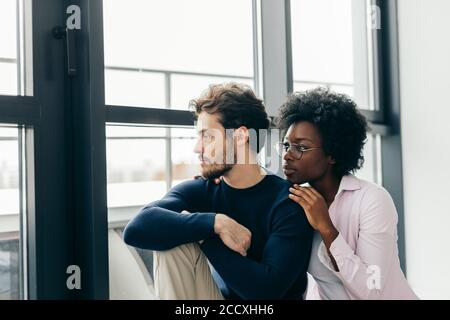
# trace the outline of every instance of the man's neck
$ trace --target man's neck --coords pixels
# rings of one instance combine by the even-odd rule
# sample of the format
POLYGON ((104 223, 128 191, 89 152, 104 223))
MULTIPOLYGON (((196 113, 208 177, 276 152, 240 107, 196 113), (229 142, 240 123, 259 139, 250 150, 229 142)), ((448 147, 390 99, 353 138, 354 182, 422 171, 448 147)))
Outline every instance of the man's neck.
POLYGON ((248 188, 253 186, 257 184, 262 181, 265 175, 267 174, 265 170, 261 168, 259 164, 235 164, 231 170, 224 174, 223 178, 226 183, 233 188, 242 189, 248 188))

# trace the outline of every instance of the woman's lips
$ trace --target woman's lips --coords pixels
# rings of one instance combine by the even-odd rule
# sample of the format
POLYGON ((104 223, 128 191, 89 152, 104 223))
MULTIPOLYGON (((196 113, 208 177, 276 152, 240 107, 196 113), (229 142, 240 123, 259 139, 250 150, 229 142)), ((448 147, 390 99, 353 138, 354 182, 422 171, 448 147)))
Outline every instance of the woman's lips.
POLYGON ((283 173, 287 176, 292 174, 296 171, 295 170, 287 168, 283 168, 283 173))

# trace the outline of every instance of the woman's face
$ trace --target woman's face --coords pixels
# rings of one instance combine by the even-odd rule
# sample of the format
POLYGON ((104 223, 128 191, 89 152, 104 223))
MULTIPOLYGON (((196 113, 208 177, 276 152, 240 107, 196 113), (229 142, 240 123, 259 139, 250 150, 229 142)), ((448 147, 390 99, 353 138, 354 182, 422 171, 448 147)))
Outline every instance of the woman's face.
POLYGON ((293 151, 294 147, 283 154, 283 171, 289 181, 297 184, 310 183, 320 179, 326 175, 332 169, 332 165, 335 163, 331 156, 327 156, 322 149, 322 139, 316 127, 311 122, 302 121, 291 125, 286 134, 283 142, 287 142, 292 144, 296 144, 305 149, 318 148, 302 152, 300 158, 298 158, 299 154, 295 155, 293 151))

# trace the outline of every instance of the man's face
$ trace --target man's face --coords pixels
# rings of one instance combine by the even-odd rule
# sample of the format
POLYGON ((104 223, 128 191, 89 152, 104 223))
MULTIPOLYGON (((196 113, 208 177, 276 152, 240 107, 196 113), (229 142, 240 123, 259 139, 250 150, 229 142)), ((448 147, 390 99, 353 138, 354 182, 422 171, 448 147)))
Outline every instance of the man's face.
MULTIPOLYGON (((196 129, 198 136, 194 150, 199 156, 202 176, 208 179, 211 179, 219 177, 231 169, 233 166, 234 161, 227 161, 226 151, 232 152, 233 148, 232 138, 231 141, 231 145, 227 147, 227 141, 224 128, 218 120, 218 115, 214 114, 209 114, 205 112, 201 112, 198 117, 196 125, 196 129)), ((232 159, 234 160, 234 155, 232 159)))

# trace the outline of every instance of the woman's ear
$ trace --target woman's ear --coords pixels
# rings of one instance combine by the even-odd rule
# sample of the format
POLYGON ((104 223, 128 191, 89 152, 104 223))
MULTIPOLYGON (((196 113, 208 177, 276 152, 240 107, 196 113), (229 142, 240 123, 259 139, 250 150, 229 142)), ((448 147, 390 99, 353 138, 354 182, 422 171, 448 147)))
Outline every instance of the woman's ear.
POLYGON ((333 165, 337 162, 336 161, 330 154, 328 157, 328 163, 333 165))

